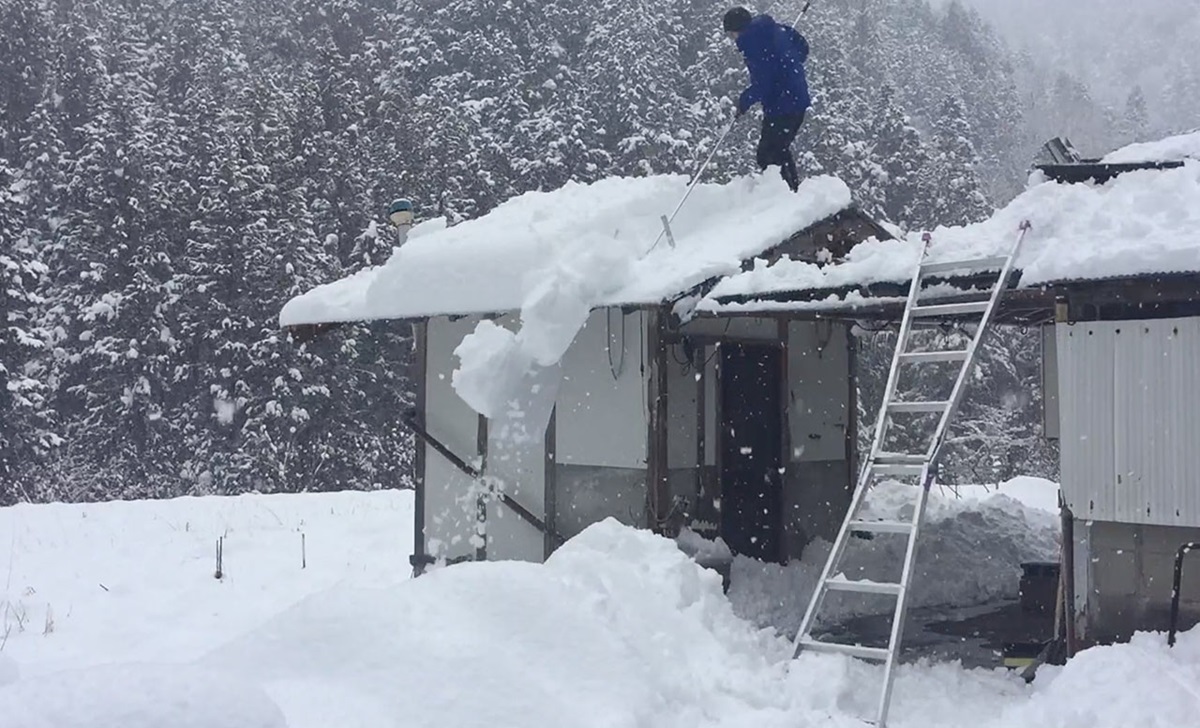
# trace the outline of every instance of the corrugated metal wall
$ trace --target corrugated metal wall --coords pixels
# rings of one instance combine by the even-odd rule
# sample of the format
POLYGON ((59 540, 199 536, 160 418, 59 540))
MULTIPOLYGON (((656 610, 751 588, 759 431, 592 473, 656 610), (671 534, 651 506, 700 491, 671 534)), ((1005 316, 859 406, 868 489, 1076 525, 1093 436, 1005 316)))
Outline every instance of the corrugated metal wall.
POLYGON ((1060 324, 1056 327, 1061 426, 1062 493, 1077 518, 1159 525, 1200 526, 1200 318, 1060 324))

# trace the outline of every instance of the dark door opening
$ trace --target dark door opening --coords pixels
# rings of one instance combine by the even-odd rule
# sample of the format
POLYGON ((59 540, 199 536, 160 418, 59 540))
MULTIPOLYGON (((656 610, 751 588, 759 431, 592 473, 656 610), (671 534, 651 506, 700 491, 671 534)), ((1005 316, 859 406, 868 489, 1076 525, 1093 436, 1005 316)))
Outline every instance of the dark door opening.
POLYGON ((768 562, 779 562, 781 553, 782 447, 782 350, 775 346, 723 343, 720 348, 721 354, 720 373, 721 535, 734 553, 768 562))

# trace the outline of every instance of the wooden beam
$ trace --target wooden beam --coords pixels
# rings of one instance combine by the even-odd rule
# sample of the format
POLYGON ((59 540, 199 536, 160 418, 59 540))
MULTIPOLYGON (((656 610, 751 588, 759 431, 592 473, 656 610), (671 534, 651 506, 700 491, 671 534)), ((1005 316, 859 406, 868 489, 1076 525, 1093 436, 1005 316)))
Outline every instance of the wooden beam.
POLYGON ((666 335, 666 325, 670 312, 664 306, 651 311, 647 319, 648 379, 647 383, 648 413, 647 486, 648 526, 656 533, 665 535, 670 504, 669 472, 668 467, 668 345, 666 335))
POLYGON ((544 520, 546 525, 544 543, 544 558, 549 558, 561 543, 560 539, 554 536, 557 530, 556 516, 557 512, 557 485, 556 452, 556 434, 557 406, 551 412, 545 435, 544 448, 544 520))
MULTIPOLYGON (((410 559, 414 577, 420 576, 434 560, 426 553, 425 521, 426 499, 426 444, 421 438, 415 436, 413 469, 414 497, 413 551, 410 559)), ((410 377, 415 389, 415 410, 412 418, 423 430, 426 422, 427 388, 426 384, 428 344, 428 325, 426 320, 413 324, 413 334, 415 350, 410 371, 410 377)))

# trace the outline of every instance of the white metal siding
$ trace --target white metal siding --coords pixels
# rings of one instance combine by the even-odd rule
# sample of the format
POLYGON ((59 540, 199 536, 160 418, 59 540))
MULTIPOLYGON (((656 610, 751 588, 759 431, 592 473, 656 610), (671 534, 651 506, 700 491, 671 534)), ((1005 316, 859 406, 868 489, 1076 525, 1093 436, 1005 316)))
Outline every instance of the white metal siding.
POLYGON ((646 382, 643 370, 645 332, 644 327, 645 316, 637 312, 625 316, 617 309, 594 310, 561 361, 564 373, 557 400, 556 459, 559 464, 635 468, 646 468, 648 433, 646 382))
POLYGON ((1057 325, 1061 430, 1062 491, 1073 512, 1078 518, 1158 525, 1200 526, 1200 318, 1140 321, 1096 322, 1057 325))
POLYGON ((846 440, 850 414, 849 357, 846 326, 829 322, 794 322, 789 325, 788 355, 789 401, 788 413, 792 451, 789 459, 793 462, 838 461, 847 459, 846 440))
MULTIPOLYGON (((452 387, 451 374, 456 363, 453 352, 464 336, 471 332, 479 321, 478 316, 452 321, 445 317, 436 317, 428 321, 425 417, 427 431, 468 463, 478 464, 478 414, 461 399, 452 387)), ((426 549, 432 556, 450 559, 473 554, 476 548, 471 542, 476 520, 476 508, 470 494, 474 480, 460 471, 432 447, 425 445, 425 509, 426 549)))
POLYGON ((1042 411, 1043 425, 1043 435, 1048 439, 1056 440, 1060 439, 1060 424, 1057 361, 1056 333, 1054 324, 1041 327, 1041 378, 1043 397, 1043 407, 1042 411))
MULTIPOLYGON (((505 422, 501 419, 488 421, 487 441, 486 474, 500 480, 504 493, 538 518, 545 520, 546 500, 546 450, 544 436, 529 442, 519 441, 505 432, 505 422)), ((488 561, 517 560, 543 562, 545 553, 545 543, 542 531, 521 517, 507 505, 497 500, 489 500, 487 508, 486 536, 487 556, 488 561)), ((510 330, 519 330, 520 324, 516 315, 509 314, 496 320, 496 324, 510 330)))

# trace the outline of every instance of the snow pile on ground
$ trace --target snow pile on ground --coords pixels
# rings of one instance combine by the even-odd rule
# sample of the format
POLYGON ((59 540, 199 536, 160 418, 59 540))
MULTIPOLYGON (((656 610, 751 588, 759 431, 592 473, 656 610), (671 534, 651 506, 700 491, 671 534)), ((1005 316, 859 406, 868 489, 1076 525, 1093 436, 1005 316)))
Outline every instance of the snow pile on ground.
MULTIPOLYGON (((7 728, 162 728, 396 728, 425 725, 467 728, 570 726, 697 728, 752 725, 767 728, 857 728, 873 710, 883 669, 847 658, 808 654, 792 662, 789 642, 736 617, 715 573, 697 566, 674 542, 609 521, 589 527, 542 565, 512 562, 456 565, 407 580, 409 494, 378 493, 256 497, 0 509, 0 542, 13 544, 10 597, 32 600, 44 590, 58 607, 54 630, 42 635, 39 609, 26 603, 39 628, 13 633, 1 653, 20 665, 21 679, 0 688, 0 724, 7 728), (226 579, 212 579, 209 541, 225 533, 226 579), (299 532, 308 534, 307 569, 293 564, 299 532)), ((1019 724, 1090 728, 1174 728, 1193 723, 1200 680, 1200 631, 1193 630, 1167 651, 1164 635, 1141 635, 1132 645, 1086 651, 1065 668, 1044 668, 1031 686, 1005 670, 965 670, 953 664, 899 666, 890 723, 893 728, 996 728, 1019 724)))
POLYGON ((288 724, 282 712, 263 690, 239 677, 228 676, 212 671, 167 664, 91 667, 23 681, 7 689, 0 689, 0 715, 5 728, 209 728, 286 728, 288 724))
POLYGON ((52 672, 119 663, 187 662, 201 656, 215 644, 252 630, 312 594, 330 589, 344 581, 370 581, 406 570, 412 547, 412 492, 382 491, 371 493, 213 497, 71 505, 21 505, 0 510, 0 673, 6 672, 5 659, 17 662, 22 682, 52 672), (223 540, 222 578, 214 579, 217 539, 223 540))
POLYGON ((0 652, 0 687, 16 682, 19 678, 20 672, 16 662, 10 657, 0 652))
MULTIPOLYGON (((992 489, 976 486, 961 488, 958 496, 948 489, 935 488, 930 495, 916 561, 910 605, 914 607, 964 607, 1017 597, 1022 561, 1058 561, 1060 524, 1057 512, 1057 485, 1036 478, 1019 478, 992 489)), ((806 549, 801 560, 784 566, 767 564, 740 557, 734 560, 729 597, 739 615, 763 627, 773 627, 789 637, 795 635, 833 544, 819 539, 806 549)), ((907 540, 902 536, 878 535, 872 540, 852 539, 844 563, 847 578, 897 582, 907 540)), ((915 487, 884 482, 871 493, 862 513, 864 520, 910 520, 915 487)), ((856 616, 878 613, 893 606, 895 600, 848 594, 832 594, 821 624, 835 623, 856 616)))
POLYGON ((293 726, 454 726, 462 728, 505 726, 697 726, 745 714, 749 705, 770 703, 772 689, 785 677, 788 646, 736 618, 722 593, 719 575, 694 565, 671 541, 609 521, 593 526, 561 548, 545 565, 510 562, 459 565, 429 574, 402 586, 394 583, 380 589, 341 590, 312 599, 249 636, 214 651, 203 663, 208 668, 257 676, 286 711, 293 726), (343 699, 322 709, 331 685, 343 699))
POLYGON ((1197 130, 1156 141, 1136 143, 1117 150, 1105 156, 1101 161, 1108 164, 1181 161, 1187 159, 1200 159, 1200 130, 1197 130))
POLYGON ((609 178, 589 184, 571 183, 551 192, 531 192, 511 199, 481 218, 429 231, 419 224, 386 264, 307 292, 286 304, 280 316, 281 326, 441 314, 503 313, 523 309, 527 322, 547 314, 556 322, 566 315, 557 309, 565 304, 577 319, 582 299, 595 305, 657 303, 713 277, 738 271, 741 261, 761 253, 804 228, 849 206, 850 189, 837 178, 825 176, 807 179, 798 194, 791 193, 776 176, 752 175, 724 184, 698 184, 672 224, 676 248, 664 239, 647 255, 662 230, 661 216, 672 211, 686 192, 688 179, 677 174, 638 178, 609 178))
MULTIPOLYGON (((1027 287, 1058 281, 1200 271, 1200 245, 1195 234, 1200 224, 1200 161, 1188 160, 1180 169, 1131 171, 1102 185, 1057 183, 1035 173, 1027 190, 986 221, 961 227, 934 229, 928 257, 929 262, 962 260, 1007 254, 1015 242, 1022 222, 1028 219, 1032 225, 1015 265, 1022 271, 1020 286, 1027 287)), ((697 308, 714 312, 727 307, 717 299, 792 291, 832 289, 883 282, 906 283, 910 281, 923 245, 920 233, 901 240, 868 240, 853 247, 842 262, 824 267, 785 257, 771 266, 760 259, 752 270, 722 280, 697 308)), ((728 304, 742 310, 756 304, 728 304)))

